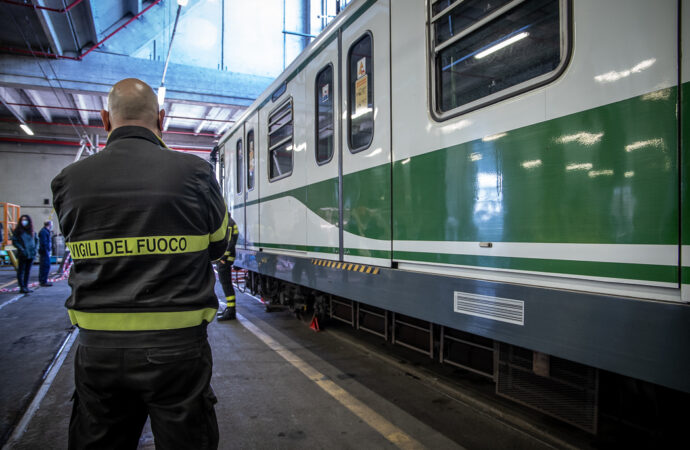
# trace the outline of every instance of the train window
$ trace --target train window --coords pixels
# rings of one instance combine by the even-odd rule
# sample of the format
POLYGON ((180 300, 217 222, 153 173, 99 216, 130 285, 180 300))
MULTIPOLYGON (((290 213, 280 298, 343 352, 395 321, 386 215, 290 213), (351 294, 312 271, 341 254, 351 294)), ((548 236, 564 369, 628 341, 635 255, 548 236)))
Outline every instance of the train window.
POLYGON ((252 128, 247 134, 247 191, 253 190, 254 186, 255 151, 254 136, 254 131, 252 128))
POLYGON ((293 106, 291 98, 269 115, 268 133, 269 167, 269 180, 273 181, 290 175, 293 167, 293 106))
POLYGON ((373 91, 374 81, 373 76, 372 57, 373 39, 371 34, 367 33, 351 46, 348 53, 348 120, 349 142, 350 151, 354 153, 368 148, 372 142, 374 130, 374 118, 373 91))
POLYGON ((528 1, 512 0, 439 0, 432 3, 430 9, 430 39, 432 47, 432 64, 434 72, 433 109, 439 119, 443 119, 467 112, 542 85, 556 78, 564 69, 568 54, 569 40, 567 10, 568 0, 532 0, 528 1))
POLYGON ((333 79, 333 66, 329 64, 317 74, 315 86, 316 109, 316 160, 318 164, 324 164, 331 160, 334 152, 334 122, 333 79))
POLYGON ((243 179, 243 167, 242 169, 243 157, 242 141, 243 140, 239 139, 236 144, 236 193, 238 194, 242 193, 243 179))

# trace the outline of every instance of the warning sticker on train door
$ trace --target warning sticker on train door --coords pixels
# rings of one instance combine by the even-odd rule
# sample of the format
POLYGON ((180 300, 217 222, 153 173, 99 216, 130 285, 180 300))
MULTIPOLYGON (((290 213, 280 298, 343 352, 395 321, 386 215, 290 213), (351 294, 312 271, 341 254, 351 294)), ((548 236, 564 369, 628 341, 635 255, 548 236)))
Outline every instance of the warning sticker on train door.
POLYGON ((366 76, 366 57, 364 57, 357 61, 357 79, 359 79, 365 76, 366 76))
POLYGON ((326 84, 322 86, 321 91, 321 102, 327 102, 329 98, 329 84, 326 84))
POLYGON ((365 113, 368 106, 368 77, 367 75, 357 80, 355 84, 355 114, 359 115, 365 113))

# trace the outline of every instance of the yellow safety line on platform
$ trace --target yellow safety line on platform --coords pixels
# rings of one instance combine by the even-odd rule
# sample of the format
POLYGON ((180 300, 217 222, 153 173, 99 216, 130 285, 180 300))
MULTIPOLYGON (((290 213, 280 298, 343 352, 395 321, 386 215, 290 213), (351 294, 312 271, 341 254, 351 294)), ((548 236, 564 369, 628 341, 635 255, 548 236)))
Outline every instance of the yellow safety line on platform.
POLYGON ((401 449, 424 449, 424 446, 376 412, 350 394, 299 357, 287 349, 240 314, 237 314, 237 318, 242 325, 288 362, 303 373, 307 377, 358 417, 378 432, 389 441, 401 449))
POLYGON ((12 284, 16 283, 16 280, 12 280, 14 281, 11 281, 2 285, 0 285, 0 289, 4 288, 12 284))

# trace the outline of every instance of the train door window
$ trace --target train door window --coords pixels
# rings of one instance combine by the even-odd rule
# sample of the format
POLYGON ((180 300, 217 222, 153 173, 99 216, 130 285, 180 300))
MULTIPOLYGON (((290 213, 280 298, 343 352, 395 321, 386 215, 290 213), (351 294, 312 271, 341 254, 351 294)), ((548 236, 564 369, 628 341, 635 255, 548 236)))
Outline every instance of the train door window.
POLYGON ((374 80, 373 76, 372 57, 373 39, 371 33, 367 33, 355 42, 350 48, 348 54, 348 120, 349 142, 350 151, 354 153, 368 148, 372 142, 374 130, 373 95, 374 80))
POLYGON ((242 141, 243 140, 239 139, 236 144, 236 193, 238 194, 242 193, 243 179, 243 154, 242 141))
POLYGON ((292 173, 293 163, 293 106, 291 98, 269 115, 268 133, 269 167, 269 180, 272 181, 288 176, 292 173))
POLYGON ((569 54, 568 0, 464 0, 439 0, 431 3, 429 11, 430 19, 431 64, 433 68, 433 110, 437 119, 444 119, 473 110, 547 83, 558 77, 564 68, 569 54))
POLYGON ((329 162, 332 158, 334 151, 334 112, 333 89, 333 67, 330 63, 317 74, 315 86, 316 109, 316 160, 319 165, 329 162))
POLYGON ((254 131, 252 128, 247 134, 247 191, 250 191, 254 189, 255 151, 254 135, 254 131))

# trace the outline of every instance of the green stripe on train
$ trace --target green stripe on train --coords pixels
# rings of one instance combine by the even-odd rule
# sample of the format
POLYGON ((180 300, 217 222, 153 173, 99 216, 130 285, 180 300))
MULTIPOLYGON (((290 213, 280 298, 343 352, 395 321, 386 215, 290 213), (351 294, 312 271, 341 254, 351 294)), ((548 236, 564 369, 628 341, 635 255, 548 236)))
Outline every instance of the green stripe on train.
POLYGON ((690 284, 690 267, 683 266, 681 272, 681 283, 684 284, 690 284))
MULTIPOLYGON (((393 164, 393 237, 402 240, 431 240, 509 242, 662 244, 678 245, 678 194, 677 145, 675 113, 676 89, 668 89, 507 132, 503 138, 486 142, 480 139, 413 157, 393 164)), ((374 239, 390 239, 390 166, 386 164, 344 176, 344 231, 374 239)), ((329 223, 338 224, 338 179, 334 178, 262 198, 261 203, 291 195, 329 223)), ((260 202, 254 199, 247 206, 260 202)))
POLYGON ((393 235, 396 240, 465 241, 564 243, 678 244, 679 202, 676 104, 677 89, 670 88, 648 95, 644 95, 507 132, 498 139, 485 141, 478 139, 393 163, 393 235))
POLYGON ((535 272, 562 273, 574 275, 625 279, 645 280, 659 282, 678 283, 678 267, 671 266, 579 261, 556 260, 529 258, 496 257, 490 256, 425 253, 417 252, 394 251, 392 258, 396 260, 419 261, 434 263, 517 270, 535 272))
MULTIPOLYGON (((683 245, 690 245, 690 149, 690 83, 684 83, 682 86, 681 105, 682 134, 681 171, 682 220, 681 218, 681 225, 682 241, 683 245)), ((687 273, 690 268, 683 270, 687 273)))

